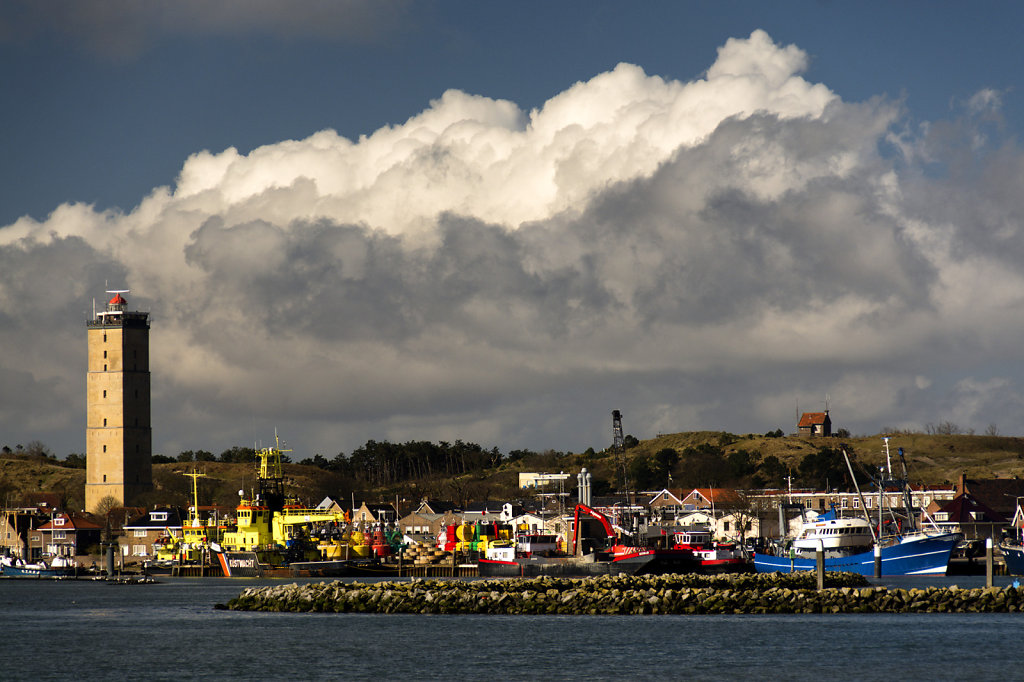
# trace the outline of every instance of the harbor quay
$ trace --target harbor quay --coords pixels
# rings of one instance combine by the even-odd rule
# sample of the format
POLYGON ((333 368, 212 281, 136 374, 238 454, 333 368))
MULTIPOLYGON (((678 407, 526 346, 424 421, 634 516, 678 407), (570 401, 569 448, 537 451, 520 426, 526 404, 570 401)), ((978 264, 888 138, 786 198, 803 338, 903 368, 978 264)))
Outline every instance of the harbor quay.
POLYGON ((603 576, 577 579, 549 577, 476 580, 417 579, 371 583, 335 581, 245 588, 239 596, 215 608, 239 611, 533 615, 777 614, 882 613, 993 613, 1020 612, 1024 607, 1024 587, 1011 586, 961 589, 957 586, 897 589, 873 585, 860 574, 832 572, 825 575, 825 587, 818 590, 815 576, 807 573, 784 574, 778 573, 708 576, 689 574, 603 576))

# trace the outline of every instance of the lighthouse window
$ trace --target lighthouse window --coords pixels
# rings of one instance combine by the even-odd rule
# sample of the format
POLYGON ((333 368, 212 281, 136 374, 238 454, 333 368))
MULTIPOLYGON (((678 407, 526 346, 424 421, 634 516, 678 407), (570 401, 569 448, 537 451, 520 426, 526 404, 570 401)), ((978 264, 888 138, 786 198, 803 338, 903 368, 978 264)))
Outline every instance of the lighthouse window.
POLYGON ((105 454, 107 451, 107 445, 103 445, 102 450, 105 454))
POLYGON ((103 420, 103 425, 104 427, 107 426, 107 420, 105 417, 103 420))
POLYGON ((103 398, 106 398, 107 396, 107 391, 105 390, 103 390, 102 395, 103 398))
POLYGON ((103 481, 105 484, 107 480, 107 476, 105 473, 103 476, 103 481))
POLYGON ((108 351, 104 349, 103 354, 104 359, 106 359, 108 356, 108 351))
POLYGON ((103 369, 103 371, 107 371, 107 366, 108 365, 104 364, 103 369))

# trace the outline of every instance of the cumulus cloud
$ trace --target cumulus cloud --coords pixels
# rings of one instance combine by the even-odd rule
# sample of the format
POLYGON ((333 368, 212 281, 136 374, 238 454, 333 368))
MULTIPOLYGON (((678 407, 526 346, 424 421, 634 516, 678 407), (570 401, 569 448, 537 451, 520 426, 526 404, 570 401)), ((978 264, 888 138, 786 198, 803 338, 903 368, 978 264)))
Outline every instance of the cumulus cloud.
MULTIPOLYGON (((8 340, 46 328, 62 330, 0 368, 31 392, 64 407, 56 414, 69 434, 82 426, 85 332, 69 323, 109 281, 132 288, 131 304, 153 312, 154 425, 158 449, 226 447, 280 427, 305 451, 332 454, 373 438, 474 439, 489 446, 579 449, 608 444, 610 410, 623 409, 627 430, 641 437, 665 431, 724 428, 744 432, 793 427, 797 403, 810 411, 829 394, 836 425, 867 434, 888 425, 980 419, 989 388, 1015 397, 1020 381, 1010 361, 1024 288, 1014 236, 1021 212, 1019 194, 982 173, 973 176, 997 205, 981 205, 968 182, 955 191, 923 172, 916 155, 892 156, 894 129, 910 147, 925 144, 906 131, 901 107, 883 99, 851 104, 802 77, 807 55, 760 32, 727 42, 702 78, 687 83, 664 80, 628 63, 573 85, 530 112, 511 102, 450 90, 406 122, 351 141, 330 130, 252 150, 199 151, 186 160, 174 188, 157 188, 129 214, 65 204, 43 222, 25 218, 0 230, 0 314, 8 340), (72 276, 75 285, 31 286, 46 272, 72 276)), ((1019 173, 1021 155, 1006 147, 985 161, 1019 173)), ((1024 428, 1019 419, 1001 424, 1002 431, 1024 428)))

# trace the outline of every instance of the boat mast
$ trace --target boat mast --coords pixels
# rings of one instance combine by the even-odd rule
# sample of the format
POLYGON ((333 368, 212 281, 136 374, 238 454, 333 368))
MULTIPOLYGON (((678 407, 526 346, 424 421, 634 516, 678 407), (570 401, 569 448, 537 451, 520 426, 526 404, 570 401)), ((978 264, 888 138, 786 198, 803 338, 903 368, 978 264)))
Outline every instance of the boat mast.
POLYGON ((192 509, 192 516, 190 520, 190 526, 195 527, 199 526, 198 507, 198 488, 197 479, 200 477, 205 477, 206 473, 200 473, 193 469, 193 472, 185 473, 184 475, 192 478, 194 505, 192 509))
POLYGON ((845 447, 841 449, 856 492, 860 501, 860 508, 867 522, 872 534, 873 541, 877 542, 877 536, 871 523, 864 497, 860 489, 855 475, 854 474, 850 460, 845 447))

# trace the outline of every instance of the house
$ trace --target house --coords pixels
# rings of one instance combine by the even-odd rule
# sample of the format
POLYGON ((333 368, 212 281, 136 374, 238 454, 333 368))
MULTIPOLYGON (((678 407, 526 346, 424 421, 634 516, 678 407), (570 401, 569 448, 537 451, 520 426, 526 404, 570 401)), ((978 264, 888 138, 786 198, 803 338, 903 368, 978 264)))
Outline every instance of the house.
POLYGON ((339 503, 328 496, 323 499, 315 508, 318 512, 344 514, 344 508, 339 503))
POLYGON ((721 510, 732 510, 746 505, 746 501, 736 490, 729 488, 697 488, 688 493, 682 500, 683 509, 688 510, 702 509, 721 510))
POLYGON ((10 511, 0 518, 0 555, 20 557, 24 558, 28 556, 28 531, 32 526, 36 515, 22 510, 17 511, 10 511))
POLYGON ((137 516, 123 525, 123 535, 118 538, 121 555, 127 557, 150 558, 156 555, 153 545, 159 539, 165 536, 182 538, 182 511, 178 508, 158 508, 137 516))
POLYGON ((757 514, 749 511, 736 511, 724 515, 714 520, 714 528, 713 533, 715 537, 737 542, 744 542, 749 538, 761 537, 761 520, 757 514))
POLYGON ((651 512, 652 517, 664 519, 673 518, 684 512, 683 497, 685 496, 682 489, 665 489, 655 494, 647 504, 651 512))
POLYGON ((455 510, 456 506, 454 503, 447 501, 423 499, 413 512, 418 513, 441 514, 455 510))
POLYGON ((1008 519, 978 500, 970 492, 965 492, 943 506, 935 513, 934 518, 937 524, 954 532, 959 532, 963 534, 965 540, 973 540, 990 537, 998 540, 1002 530, 1010 524, 1008 519))
POLYGON ((440 514, 414 511, 400 518, 397 525, 404 534, 414 537, 421 536, 428 536, 435 539, 442 528, 447 526, 461 524, 461 519, 451 511, 440 514))
POLYGON ((88 553, 89 548, 100 543, 103 527, 82 516, 73 516, 66 513, 53 514, 49 521, 29 533, 29 551, 33 560, 44 557, 57 556, 71 557, 88 553))
POLYGON ((1002 479, 969 479, 962 473, 957 486, 957 493, 953 500, 941 506, 932 516, 938 524, 963 533, 965 540, 979 540, 983 538, 991 538, 998 540, 1003 531, 1009 527, 1016 512, 1019 500, 1024 498, 1024 481, 1016 478, 1002 479))
POLYGON ((828 410, 823 412, 807 413, 803 413, 797 425, 799 435, 806 437, 830 437, 832 426, 828 410))
POLYGON ((372 504, 363 502, 361 506, 352 513, 352 521, 360 523, 363 525, 377 523, 396 523, 398 515, 394 505, 390 504, 372 504))

